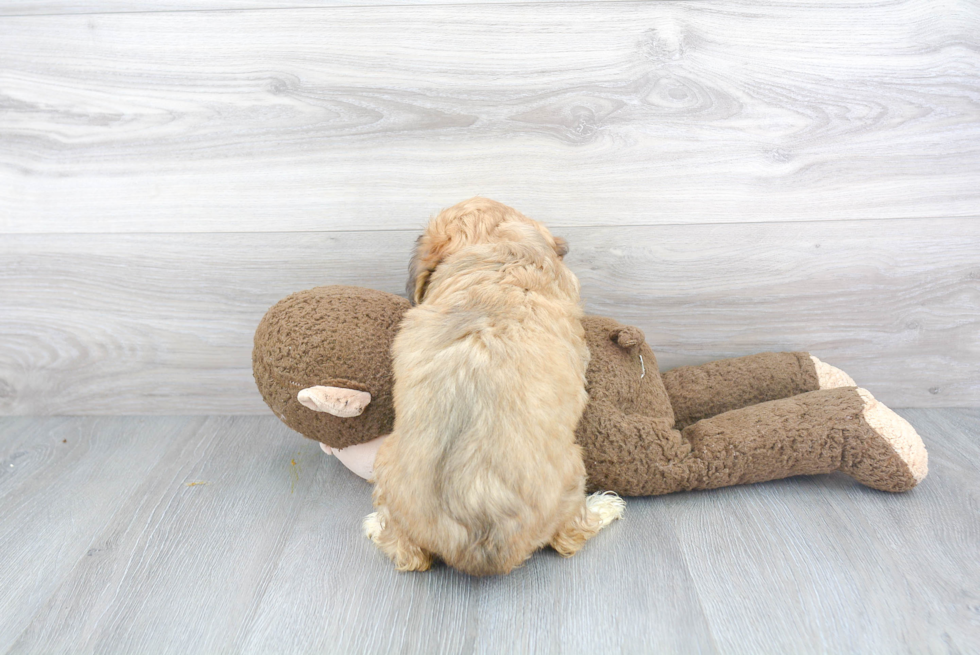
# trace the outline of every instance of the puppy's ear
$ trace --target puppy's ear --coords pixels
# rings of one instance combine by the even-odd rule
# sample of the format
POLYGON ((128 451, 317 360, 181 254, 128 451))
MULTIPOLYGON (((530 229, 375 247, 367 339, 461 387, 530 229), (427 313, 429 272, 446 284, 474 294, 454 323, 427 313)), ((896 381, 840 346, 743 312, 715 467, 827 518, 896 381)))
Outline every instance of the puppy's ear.
POLYGON ((427 289, 430 275, 434 271, 422 270, 417 273, 408 283, 407 289, 412 305, 416 305, 421 302, 427 289))
POLYGON ((417 291, 418 278, 423 277, 424 272, 420 267, 419 247, 423 237, 419 236, 416 241, 416 244, 412 254, 408 268, 408 278, 406 284, 406 295, 412 305, 418 304, 417 291))
POLYGON ((432 274, 442 259, 447 241, 435 239, 429 235, 422 235, 417 240, 415 249, 409 267, 409 277, 406 287, 406 294, 413 305, 419 304, 424 297, 432 274))
POLYGON ((559 258, 563 258, 569 251, 568 243, 564 238, 560 237, 554 237, 555 245, 555 249, 557 254, 559 258))

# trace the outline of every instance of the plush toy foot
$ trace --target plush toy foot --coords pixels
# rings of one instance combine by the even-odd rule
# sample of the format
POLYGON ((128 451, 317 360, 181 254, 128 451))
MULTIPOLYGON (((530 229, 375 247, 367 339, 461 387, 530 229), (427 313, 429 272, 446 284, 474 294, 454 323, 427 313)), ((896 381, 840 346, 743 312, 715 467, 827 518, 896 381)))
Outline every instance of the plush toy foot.
POLYGON ((818 358, 811 355, 811 359, 815 367, 819 385, 819 389, 830 389, 844 387, 852 387, 857 386, 852 378, 845 372, 818 359, 818 358))
POLYGON ((840 469, 862 484, 880 490, 892 492, 906 491, 917 485, 928 474, 928 461, 926 449, 921 439, 913 427, 896 413, 878 401, 865 389, 856 389, 863 403, 862 417, 868 428, 863 439, 844 444, 840 469))
POLYGON ((297 400, 311 410, 328 413, 338 417, 345 418, 359 416, 371 401, 370 393, 346 388, 323 386, 315 386, 298 391, 297 400))

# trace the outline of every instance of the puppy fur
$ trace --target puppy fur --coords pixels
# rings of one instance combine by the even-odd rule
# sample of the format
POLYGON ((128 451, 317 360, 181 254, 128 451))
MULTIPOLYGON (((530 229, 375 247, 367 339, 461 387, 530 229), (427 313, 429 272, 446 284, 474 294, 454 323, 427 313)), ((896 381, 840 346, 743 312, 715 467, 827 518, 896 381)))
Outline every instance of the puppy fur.
POLYGON ((374 502, 376 512, 365 519, 365 533, 403 570, 427 570, 435 556, 461 571, 475 575, 502 574, 521 564, 536 550, 549 544, 564 556, 572 556, 594 533, 622 514, 623 501, 614 495, 584 496, 585 468, 573 432, 586 404, 585 375, 589 357, 581 321, 578 280, 561 261, 568 247, 541 225, 509 207, 484 198, 473 198, 441 212, 419 237, 408 288, 416 306, 407 312, 393 346, 395 424, 376 456, 374 502))

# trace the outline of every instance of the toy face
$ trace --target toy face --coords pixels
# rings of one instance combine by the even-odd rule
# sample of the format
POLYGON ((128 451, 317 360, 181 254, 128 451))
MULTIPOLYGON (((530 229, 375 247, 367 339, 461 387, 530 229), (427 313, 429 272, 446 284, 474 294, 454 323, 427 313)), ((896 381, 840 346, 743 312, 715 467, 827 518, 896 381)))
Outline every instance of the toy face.
POLYGON ((392 294, 354 287, 328 286, 292 294, 270 309, 256 330, 253 354, 253 373, 262 396, 273 411, 286 425, 307 437, 337 449, 366 442, 391 431, 394 419, 390 347, 402 316, 409 306, 408 301, 392 294), (323 387, 349 391, 338 400, 340 411, 335 413, 314 409, 297 398, 301 390, 323 387))

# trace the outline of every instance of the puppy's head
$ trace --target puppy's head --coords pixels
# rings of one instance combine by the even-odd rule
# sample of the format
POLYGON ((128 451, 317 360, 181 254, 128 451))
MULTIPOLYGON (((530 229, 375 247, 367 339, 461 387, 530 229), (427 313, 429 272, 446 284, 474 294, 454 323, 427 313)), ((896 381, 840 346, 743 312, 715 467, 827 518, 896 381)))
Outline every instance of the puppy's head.
POLYGON ((513 241, 535 244, 551 256, 562 259, 568 251, 568 245, 564 238, 553 237, 545 227, 510 207, 486 198, 475 197, 444 210, 431 220, 424 232, 418 239, 409 267, 409 277, 405 292, 414 305, 420 303, 424 297, 432 275, 441 262, 462 249, 472 245, 513 241))

